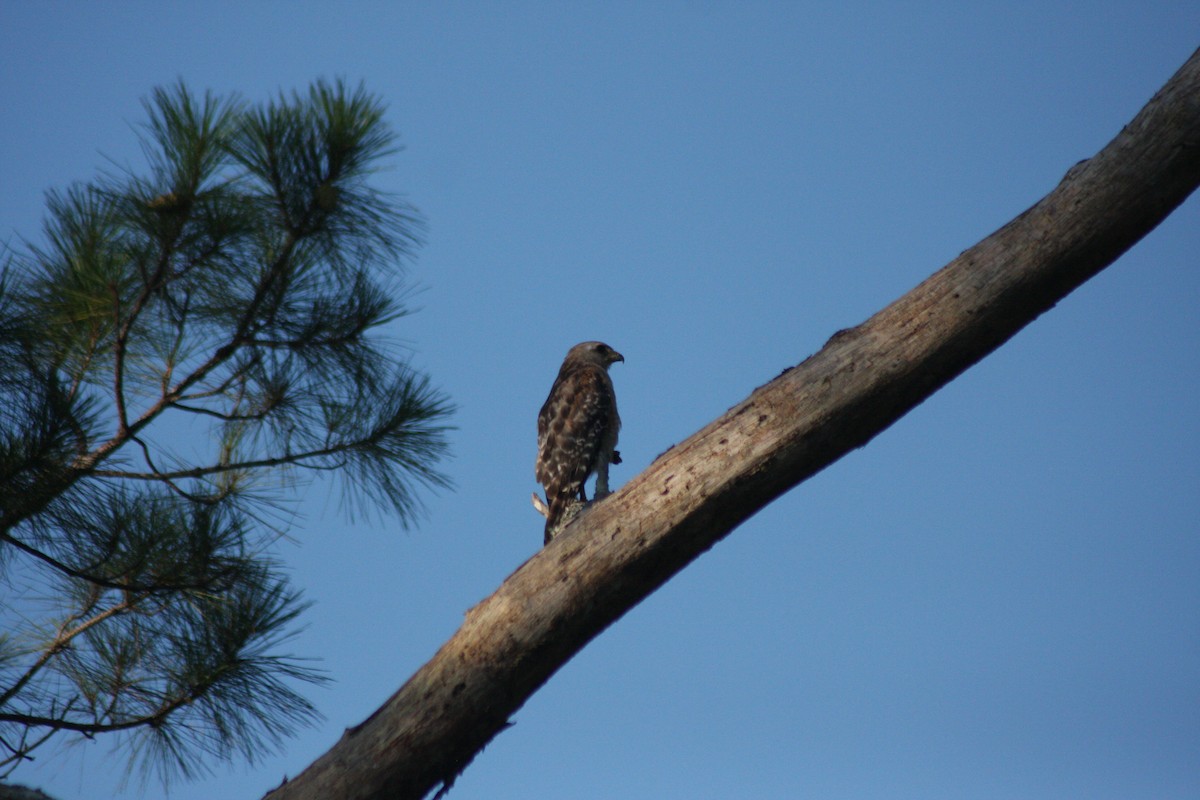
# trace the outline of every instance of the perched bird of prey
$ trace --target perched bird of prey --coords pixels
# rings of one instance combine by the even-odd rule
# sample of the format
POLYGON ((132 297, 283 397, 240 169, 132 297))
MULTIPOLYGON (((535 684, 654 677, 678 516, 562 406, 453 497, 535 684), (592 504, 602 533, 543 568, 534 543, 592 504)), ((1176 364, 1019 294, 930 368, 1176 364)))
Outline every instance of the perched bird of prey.
POLYGON ((575 345, 568 352, 547 398, 538 415, 538 453, 535 466, 535 476, 545 489, 548 510, 545 531, 545 543, 549 542, 565 511, 577 499, 586 501, 584 483, 593 472, 597 476, 595 495, 598 499, 608 494, 608 464, 621 462, 615 449, 620 425, 615 394, 608 367, 618 361, 624 361, 623 356, 604 343, 590 341, 575 345))

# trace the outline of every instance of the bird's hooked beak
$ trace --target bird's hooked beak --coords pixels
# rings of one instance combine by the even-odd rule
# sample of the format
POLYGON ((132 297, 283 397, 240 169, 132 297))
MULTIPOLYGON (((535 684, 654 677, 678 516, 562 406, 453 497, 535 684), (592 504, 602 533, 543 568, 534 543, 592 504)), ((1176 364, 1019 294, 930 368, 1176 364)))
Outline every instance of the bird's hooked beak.
POLYGON ((612 349, 608 359, 609 363, 624 362, 625 360, 622 354, 612 349))

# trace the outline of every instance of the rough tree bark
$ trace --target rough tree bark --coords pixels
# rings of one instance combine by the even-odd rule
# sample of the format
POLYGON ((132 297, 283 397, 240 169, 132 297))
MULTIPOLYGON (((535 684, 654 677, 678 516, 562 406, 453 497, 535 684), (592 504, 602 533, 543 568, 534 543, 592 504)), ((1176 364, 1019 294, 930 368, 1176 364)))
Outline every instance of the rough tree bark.
POLYGON ((821 351, 757 390, 718 419, 662 456, 615 494, 591 507, 516 571, 490 597, 469 611, 460 630, 383 706, 292 781, 267 794, 273 800, 422 797, 440 784, 447 787, 483 746, 509 723, 510 716, 562 665, 605 628, 770 501, 850 451, 864 444, 1109 264, 1161 222, 1200 185, 1200 54, 1198 50, 1128 126, 1096 156, 1076 165, 1045 198, 863 324, 836 333, 821 351))

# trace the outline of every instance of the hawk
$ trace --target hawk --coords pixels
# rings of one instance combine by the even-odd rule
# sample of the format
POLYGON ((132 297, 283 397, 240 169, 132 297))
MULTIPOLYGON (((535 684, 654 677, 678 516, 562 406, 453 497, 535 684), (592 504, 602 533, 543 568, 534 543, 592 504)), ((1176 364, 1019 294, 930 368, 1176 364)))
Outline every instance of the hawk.
POLYGON ((545 543, 549 542, 564 513, 576 498, 586 502, 585 483, 590 475, 596 474, 595 498, 599 499, 608 494, 608 464, 621 462, 616 449, 620 422, 613 385, 607 370, 612 363, 624 360, 623 356, 604 343, 590 340, 576 345, 567 353, 549 394, 538 415, 538 452, 535 467, 536 480, 545 487, 548 510, 545 531, 545 543))

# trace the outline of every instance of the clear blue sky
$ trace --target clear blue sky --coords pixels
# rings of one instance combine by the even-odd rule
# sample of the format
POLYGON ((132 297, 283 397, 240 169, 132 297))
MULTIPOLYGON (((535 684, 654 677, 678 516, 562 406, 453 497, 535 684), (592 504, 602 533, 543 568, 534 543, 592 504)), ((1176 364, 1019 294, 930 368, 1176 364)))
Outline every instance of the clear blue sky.
MULTIPOLYGON (((624 421, 616 486, 758 386, 819 348, 835 330, 858 323, 1047 193, 1071 165, 1104 146, 1200 44, 1200 4, 1189 2, 1032 3, 18 3, 0 5, 0 241, 38 235, 44 191, 139 157, 131 127, 143 119, 140 98, 181 76, 191 87, 258 98, 341 75, 382 96, 407 147, 380 181, 407 196, 430 220, 429 239, 411 273, 421 311, 390 330, 460 407, 449 469, 457 490, 429 497, 427 519, 410 533, 373 520, 350 525, 325 487, 309 493, 281 556, 315 605, 292 650, 321 659, 336 682, 311 693, 328 721, 289 742, 286 753, 172 788, 172 799, 254 798, 309 763, 387 698, 457 628, 463 614, 541 545, 541 521, 530 507, 536 414, 568 345, 602 338, 627 356, 613 371, 624 421)), ((532 699, 460 779, 450 798, 1200 798, 1200 202, 1195 197, 1124 258, 875 440, 763 511, 595 641, 532 699)), ((16 778, 67 800, 161 795, 158 786, 124 788, 110 741, 47 753, 16 778)))

